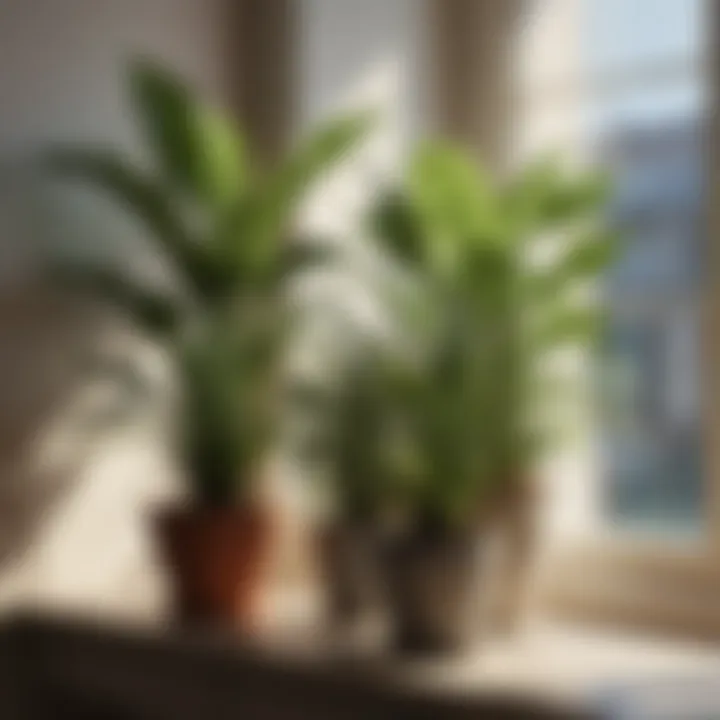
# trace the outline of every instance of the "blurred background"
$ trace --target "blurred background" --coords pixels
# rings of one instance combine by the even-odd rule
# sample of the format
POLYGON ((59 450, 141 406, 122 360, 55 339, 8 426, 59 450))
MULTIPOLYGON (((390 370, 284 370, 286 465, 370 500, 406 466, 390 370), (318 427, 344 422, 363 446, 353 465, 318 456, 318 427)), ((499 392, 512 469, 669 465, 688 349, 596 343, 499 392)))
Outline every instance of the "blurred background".
MULTIPOLYGON (((163 441, 169 411, 157 358, 117 320, 51 292, 42 282, 41 260, 49 244, 120 259, 155 277, 157 260, 144 253, 140 228, 92 195, 47 186, 32 165, 37 151, 58 139, 116 145, 139 152, 123 93, 124 66, 135 55, 150 55, 187 79, 201 94, 235 113, 268 163, 314 123, 342 110, 374 107, 380 120, 368 143, 316 191, 303 208, 301 224, 310 232, 351 235, 373 188, 397 176, 411 143, 425 134, 445 134, 464 144, 498 176, 542 153, 559 154, 579 166, 608 168, 615 183, 608 215, 628 230, 628 249, 600 283, 609 314, 599 363, 578 363, 586 390, 572 422, 573 440, 544 470, 541 609, 546 612, 719 637, 720 514, 718 510, 716 350, 714 223, 716 104, 716 2, 697 0, 0 0, 0 602, 5 607, 47 605, 125 617, 154 617, 163 610, 163 581, 143 527, 153 506, 176 493, 172 460, 163 441), (89 440, 114 389, 88 374, 97 351, 116 362, 142 356, 147 374, 158 377, 158 400, 141 420, 89 440)), ((284 541, 275 570, 279 596, 301 593, 312 572, 312 551, 304 538, 305 487, 287 466, 277 492, 285 519, 284 541)), ((311 288, 327 301, 338 303, 363 322, 374 322, 373 310, 348 280, 335 279, 311 288)), ((338 341, 326 327, 323 348, 338 341)))

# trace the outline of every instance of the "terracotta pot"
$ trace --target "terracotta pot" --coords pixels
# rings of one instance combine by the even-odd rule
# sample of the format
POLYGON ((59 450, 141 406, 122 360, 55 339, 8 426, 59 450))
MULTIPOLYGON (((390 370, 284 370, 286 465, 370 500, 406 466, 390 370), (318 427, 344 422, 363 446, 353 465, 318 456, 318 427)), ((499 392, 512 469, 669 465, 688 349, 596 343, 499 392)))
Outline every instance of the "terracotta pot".
POLYGON ((379 539, 376 529, 366 524, 340 521, 321 529, 319 536, 319 552, 321 569, 328 605, 330 620, 337 625, 350 625, 366 618, 378 610, 381 601, 380 594, 380 562, 379 539))
POLYGON ((258 507, 233 507, 211 508, 169 508, 162 511, 155 517, 155 530, 173 587, 175 614, 184 623, 215 624, 249 630, 253 627, 258 609, 263 571, 270 546, 271 524, 268 512, 258 507))
POLYGON ((422 654, 452 653, 463 649, 475 640, 478 628, 478 607, 480 595, 482 542, 476 532, 415 532, 389 540, 384 550, 383 571, 396 650, 403 653, 422 654))

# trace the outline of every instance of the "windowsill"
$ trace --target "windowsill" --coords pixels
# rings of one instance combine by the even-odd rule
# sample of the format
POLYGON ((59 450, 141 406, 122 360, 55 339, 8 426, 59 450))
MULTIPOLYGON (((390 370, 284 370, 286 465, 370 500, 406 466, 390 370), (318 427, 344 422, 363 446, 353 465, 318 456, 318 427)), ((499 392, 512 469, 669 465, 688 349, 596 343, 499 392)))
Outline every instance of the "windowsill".
MULTIPOLYGON (((720 693, 715 690, 720 664, 716 651, 707 647, 607 634, 574 627, 537 623, 513 639, 488 641, 464 656, 445 661, 393 662, 386 656, 345 656, 309 627, 293 622, 248 649, 227 637, 208 639, 145 628, 123 629, 111 624, 100 632, 97 624, 30 618, 15 624, 14 642, 6 642, 11 633, 2 637, 9 652, 0 652, 0 664, 10 660, 12 673, 23 673, 21 685, 33 696, 49 686, 48 703, 60 689, 64 697, 96 708, 123 706, 126 717, 201 717, 208 708, 232 707, 234 712, 254 718, 259 708, 279 718, 302 718, 312 711, 312 717, 333 717, 332 708, 359 703, 358 714, 342 717, 370 717, 360 711, 386 711, 400 706, 419 709, 430 703, 446 717, 464 716, 470 706, 474 717, 505 717, 497 708, 513 717, 577 718, 598 716, 610 704, 630 717, 651 718, 640 711, 651 704, 682 703, 687 710, 702 701, 708 709, 720 710, 720 693)), ((680 712, 666 717, 689 717, 680 712)))
MULTIPOLYGON (((582 623, 535 617, 521 630, 509 637, 480 639, 476 647, 454 658, 425 661, 399 662, 371 653, 355 657, 351 664, 355 671, 365 670, 374 677, 383 676, 402 686, 441 695, 467 696, 482 693, 528 697, 584 712, 620 692, 629 693, 640 699, 648 690, 652 695, 677 683, 706 681, 708 689, 715 687, 720 669, 720 657, 715 646, 605 628, 582 623)), ((272 637, 268 645, 283 655, 336 664, 337 656, 328 647, 322 630, 314 632, 309 625, 298 621, 303 616, 301 611, 272 637)), ((720 690, 714 708, 720 714, 720 690)))
POLYGON ((559 617, 597 621, 638 631, 648 630, 661 635, 696 640, 720 640, 720 616, 717 599, 720 595, 720 573, 715 555, 706 544, 686 538, 633 538, 615 535, 609 538, 597 538, 595 542, 575 542, 553 556, 543 583, 543 604, 559 617))

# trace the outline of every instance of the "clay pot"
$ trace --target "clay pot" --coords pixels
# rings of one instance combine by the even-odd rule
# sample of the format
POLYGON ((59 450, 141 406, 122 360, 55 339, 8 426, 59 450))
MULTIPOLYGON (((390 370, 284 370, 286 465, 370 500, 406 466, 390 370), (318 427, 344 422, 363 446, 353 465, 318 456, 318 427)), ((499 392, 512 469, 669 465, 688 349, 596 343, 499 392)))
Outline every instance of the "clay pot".
POLYGON ((383 572, 396 651, 406 654, 439 654, 457 652, 471 645, 476 638, 478 629, 478 610, 482 563, 482 542, 477 533, 469 531, 415 531, 389 540, 383 554, 383 572))
POLYGON ((336 626, 350 626, 360 622, 378 611, 381 601, 380 594, 380 557, 379 538, 376 529, 368 524, 340 521, 322 528, 319 534, 319 547, 320 565, 326 596, 330 621, 336 626))
POLYGON ((262 574, 270 547, 271 525, 269 514, 259 507, 212 507, 167 508, 155 516, 155 530, 172 586, 175 615, 182 623, 193 624, 231 626, 246 630, 252 629, 256 619, 262 581, 262 574))

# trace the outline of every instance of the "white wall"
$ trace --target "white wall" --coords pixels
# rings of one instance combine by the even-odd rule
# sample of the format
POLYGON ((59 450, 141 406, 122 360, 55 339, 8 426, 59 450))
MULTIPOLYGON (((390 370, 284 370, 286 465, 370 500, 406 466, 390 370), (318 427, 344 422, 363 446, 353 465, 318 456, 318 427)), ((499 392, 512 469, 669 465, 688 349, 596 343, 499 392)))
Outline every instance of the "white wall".
POLYGON ((328 228, 346 228, 367 190, 396 170, 408 145, 426 124, 425 70, 426 56, 425 19, 426 3, 418 0, 298 0, 300 9, 300 38, 297 77, 298 116, 300 129, 339 111, 358 108, 377 111, 379 123, 363 153, 345 172, 336 175, 331 186, 324 188, 312 214, 313 220, 328 228))
POLYGON ((368 110, 375 115, 375 125, 361 148, 337 167, 309 198, 303 220, 308 231, 342 243, 348 251, 357 253, 352 262, 355 273, 329 274, 322 278, 313 277, 305 295, 315 304, 313 329, 305 334, 306 343, 300 351, 309 373, 325 362, 322 374, 327 374, 328 358, 339 361, 343 352, 353 352, 352 345, 338 338, 346 318, 351 317, 364 326, 383 327, 383 318, 367 293, 367 282, 353 283, 359 273, 375 272, 363 244, 355 242, 362 231, 362 214, 374 192, 382 190, 401 170, 405 156, 413 141, 427 126, 427 2, 417 0, 298 0, 299 35, 296 50, 296 106, 298 133, 339 113, 368 110), (327 322, 323 307, 340 320, 327 322))

